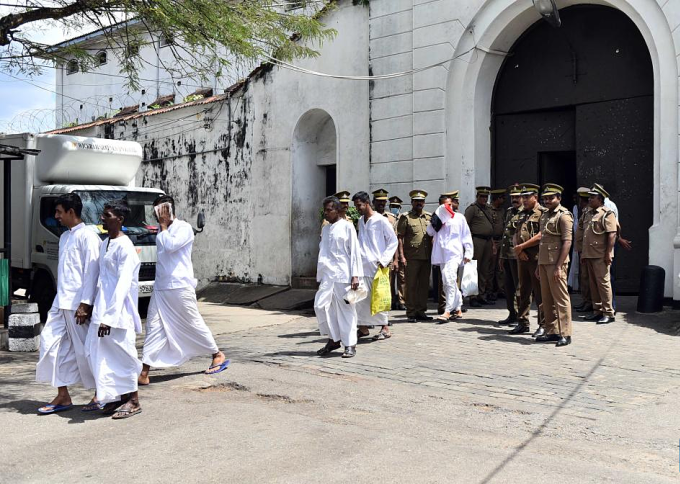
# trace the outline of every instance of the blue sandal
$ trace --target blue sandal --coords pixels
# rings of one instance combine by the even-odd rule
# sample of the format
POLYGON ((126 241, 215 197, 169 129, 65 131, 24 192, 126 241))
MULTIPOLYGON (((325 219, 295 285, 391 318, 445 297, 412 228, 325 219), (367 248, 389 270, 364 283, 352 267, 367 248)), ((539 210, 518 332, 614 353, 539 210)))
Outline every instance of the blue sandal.
POLYGON ((209 369, 205 371, 205 374, 212 375, 219 373, 225 370, 226 370, 230 363, 230 359, 226 359, 222 364, 218 365, 210 366, 209 369), (215 371, 211 371, 209 370, 214 370, 212 369, 218 369, 215 371))
POLYGON ((49 404, 42 407, 37 410, 38 414, 45 415, 56 413, 68 410, 72 408, 74 404, 64 405, 59 405, 49 404), (42 410, 46 408, 48 410, 42 410))

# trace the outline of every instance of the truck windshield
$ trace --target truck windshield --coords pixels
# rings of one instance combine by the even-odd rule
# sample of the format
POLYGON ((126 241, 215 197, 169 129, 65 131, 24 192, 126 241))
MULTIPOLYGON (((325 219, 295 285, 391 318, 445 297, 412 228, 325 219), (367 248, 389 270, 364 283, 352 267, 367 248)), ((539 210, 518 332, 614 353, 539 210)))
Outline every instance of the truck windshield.
POLYGON ((158 226, 154 215, 153 202, 160 194, 155 193, 128 191, 103 191, 76 191, 83 203, 82 218, 86 224, 96 226, 103 238, 106 233, 101 224, 101 217, 105 204, 110 201, 118 199, 125 200, 130 208, 131 213, 128 219, 124 221, 123 232, 130 237, 134 245, 155 245, 158 226))

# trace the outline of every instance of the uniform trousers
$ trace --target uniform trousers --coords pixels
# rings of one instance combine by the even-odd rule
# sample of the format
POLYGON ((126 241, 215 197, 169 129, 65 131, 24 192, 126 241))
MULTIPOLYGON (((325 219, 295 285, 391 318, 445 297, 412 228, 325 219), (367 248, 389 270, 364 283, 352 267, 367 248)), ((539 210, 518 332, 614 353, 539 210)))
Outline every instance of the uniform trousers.
POLYGON ((519 286, 518 265, 516 259, 507 259, 503 258, 502 260, 504 272, 503 273, 504 284, 506 299, 506 306, 510 314, 511 318, 516 319, 518 315, 519 299, 519 286))
POLYGON ((36 381, 49 383, 54 387, 70 386, 80 384, 87 389, 95 388, 95 383, 89 362, 86 355, 86 341, 89 324, 77 325, 75 318, 75 311, 52 307, 48 313, 46 324, 40 335, 40 357, 36 367, 36 381))
POLYGON ((592 302, 595 313, 599 313, 605 316, 614 317, 614 312, 612 300, 612 292, 610 274, 610 266, 604 262, 604 258, 590 258, 585 259, 588 269, 592 302))
POLYGON ((405 269, 401 263, 397 270, 391 269, 390 272, 390 280, 392 291, 392 301, 393 305, 405 305, 404 292, 405 294, 405 269))
POLYGON ((317 292, 315 299, 314 307, 321 335, 327 336, 335 342, 341 341, 344 347, 357 345, 357 318, 356 305, 347 303, 343 298, 350 286, 348 283, 339 283, 331 281, 322 281, 317 292))
POLYGON ((559 334, 565 337, 572 335, 572 322, 571 303, 568 288, 568 263, 564 263, 562 269, 562 277, 556 282, 553 277, 556 265, 539 264, 540 282, 543 308, 545 320, 545 329, 547 334, 559 334))
POLYGON ((406 278, 406 290, 405 295, 406 311, 407 317, 416 317, 420 315, 425 315, 427 310, 427 302, 429 290, 429 280, 431 268, 431 264, 429 259, 408 259, 405 272, 406 278))
POLYGON ((520 299, 518 311, 518 319, 529 326, 530 307, 532 294, 538 309, 538 318, 539 326, 543 326, 544 320, 541 306, 542 302, 540 282, 537 278, 535 273, 538 263, 532 256, 529 261, 518 260, 518 277, 520 288, 520 299))
POLYGON ((492 252, 493 240, 477 237, 473 235, 474 256, 473 258, 478 261, 478 297, 484 299, 488 293, 492 292, 493 280, 492 282, 493 268, 493 256, 492 252))
POLYGON ((579 269, 579 277, 580 291, 582 299, 584 305, 592 305, 592 300, 590 288, 590 282, 588 266, 585 259, 581 261, 579 269))
POLYGON ((356 310, 358 323, 358 326, 378 326, 380 327, 388 325, 389 312, 380 312, 373 315, 371 313, 371 299, 370 295, 372 294, 373 283, 375 275, 374 276, 361 278, 366 288, 369 296, 356 304, 356 310))
POLYGON ((494 240, 492 245, 496 246, 496 252, 493 256, 492 267, 490 272, 492 279, 492 285, 488 292, 495 297, 500 294, 505 296, 505 291, 504 276, 501 272, 499 265, 500 255, 501 242, 494 240))
POLYGON ((452 313, 461 309, 462 303, 462 296, 457 283, 458 269, 461 264, 461 259, 455 258, 439 266, 441 271, 442 284, 445 295, 445 312, 452 313))

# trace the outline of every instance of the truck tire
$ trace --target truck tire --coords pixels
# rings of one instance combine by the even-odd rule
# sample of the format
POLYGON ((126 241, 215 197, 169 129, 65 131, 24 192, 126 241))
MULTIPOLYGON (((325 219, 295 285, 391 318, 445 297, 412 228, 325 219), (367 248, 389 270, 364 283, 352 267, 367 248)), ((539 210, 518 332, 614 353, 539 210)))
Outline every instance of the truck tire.
POLYGON ((43 275, 39 275, 34 281, 29 296, 29 301, 38 304, 41 322, 44 324, 47 319, 47 314, 49 311, 56 295, 56 289, 53 284, 50 277, 43 275))

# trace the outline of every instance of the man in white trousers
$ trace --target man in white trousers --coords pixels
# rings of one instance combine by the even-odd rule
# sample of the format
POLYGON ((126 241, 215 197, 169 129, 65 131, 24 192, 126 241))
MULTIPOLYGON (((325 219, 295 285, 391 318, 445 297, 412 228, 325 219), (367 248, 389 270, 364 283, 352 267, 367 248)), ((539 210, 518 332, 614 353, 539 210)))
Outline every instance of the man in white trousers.
POLYGON ((315 298, 314 307, 321 335, 330 337, 327 344, 316 353, 320 356, 325 356, 344 345, 345 349, 342 358, 350 358, 356 356, 357 330, 357 316, 355 304, 346 298, 359 288, 359 281, 363 276, 360 249, 355 229, 352 223, 340 217, 341 205, 337 197, 328 197, 323 201, 324 217, 330 223, 323 227, 317 266, 317 280, 320 284, 315 298))
MULTIPOLYGON (((61 235, 59 245, 57 292, 40 339, 40 357, 36 367, 36 381, 49 383, 57 389, 58 394, 51 402, 37 410, 41 414, 50 414, 69 409, 73 406, 67 386, 79 384, 88 389, 95 388, 94 378, 87 359, 85 346, 88 329, 87 322, 91 316, 99 270, 99 248, 101 240, 97 234, 86 226, 81 219, 82 201, 76 193, 61 195, 55 202, 55 219, 68 230, 61 235)), ((83 410, 95 410, 99 408, 94 398, 83 410)))
POLYGON ((131 214, 127 203, 121 200, 115 200, 105 204, 102 216, 102 226, 109 234, 100 246, 99 269, 99 278, 93 312, 88 335, 88 345, 89 357, 96 385, 96 395, 98 402, 105 404, 103 409, 105 415, 112 415, 114 419, 128 418, 141 412, 138 395, 138 379, 142 365, 139 360, 135 344, 136 334, 141 332, 141 322, 138 312, 138 278, 140 263, 136 250, 132 242, 122 231, 122 227, 131 214))
POLYGON ((380 312, 373 315, 371 311, 371 296, 374 278, 379 268, 385 268, 389 266, 393 259, 398 246, 398 241, 393 226, 384 216, 373 210, 368 193, 362 191, 355 194, 352 199, 361 217, 359 221, 358 239, 361 253, 363 272, 363 280, 369 296, 357 304, 358 329, 357 338, 369 336, 368 326, 381 326, 380 332, 373 337, 374 340, 383 340, 391 337, 388 323, 389 311, 380 312))
POLYGON ((212 355, 212 362, 205 374, 216 374, 227 368, 229 361, 219 349, 210 330, 199 313, 197 303, 195 290, 197 283, 194 275, 191 257, 194 238, 193 228, 190 224, 174 217, 175 209, 174 199, 166 194, 157 198, 154 203, 160 230, 156 237, 157 251, 157 265, 154 289, 149 306, 146 324, 146 336, 143 349, 143 367, 139 379, 140 386, 149 384, 149 368, 165 368, 179 366, 194 357, 212 355))
POLYGON ((427 234, 433 237, 433 247, 431 259, 433 265, 440 265, 443 285, 446 296, 446 303, 445 312, 437 318, 437 324, 444 324, 451 318, 456 319, 462 317, 461 307, 463 298, 457 284, 458 268, 464 263, 468 263, 473 259, 474 249, 471 232, 466 219, 452 209, 452 199, 458 199, 459 191, 453 191, 442 195, 443 203, 435 212, 427 228, 427 234))

